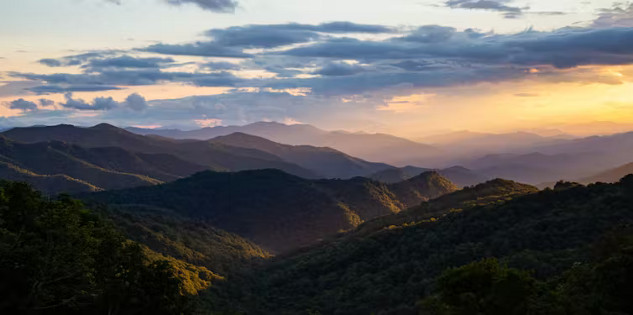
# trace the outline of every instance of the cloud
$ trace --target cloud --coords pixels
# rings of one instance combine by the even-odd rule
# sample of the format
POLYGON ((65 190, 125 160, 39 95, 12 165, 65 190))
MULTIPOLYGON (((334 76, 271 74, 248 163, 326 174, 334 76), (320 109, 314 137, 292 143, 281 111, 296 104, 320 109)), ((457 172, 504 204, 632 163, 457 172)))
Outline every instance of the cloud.
POLYGON ((454 32, 427 26, 423 37, 414 33, 403 37, 381 41, 367 41, 351 38, 336 38, 303 47, 289 49, 279 53, 292 56, 349 59, 362 60, 366 61, 408 59, 424 59, 428 61, 443 62, 449 61, 470 64, 476 63, 481 64, 527 66, 550 65, 559 68, 568 68, 584 65, 608 65, 633 63, 633 28, 587 29, 563 29, 551 32, 526 31, 521 33, 505 35, 484 35, 470 31, 454 32), (433 33, 427 30, 434 29, 433 33))
POLYGON ((452 8, 456 8, 476 10, 486 10, 502 12, 506 18, 515 18, 523 14, 522 8, 506 5, 512 0, 449 0, 444 4, 448 7, 452 8))
MULTIPOLYGON (((192 4, 196 5, 202 9, 220 13, 230 13, 234 12, 238 5, 238 2, 233 0, 159 0, 174 6, 179 6, 187 4, 192 4)), ((123 0, 104 0, 117 5, 122 5, 123 0)))
POLYGON ((145 110, 148 106, 148 105, 144 97, 136 93, 132 94, 130 94, 126 99, 123 105, 135 111, 141 111, 145 110))
POLYGON ((118 57, 99 59, 93 59, 88 62, 86 66, 90 68, 160 68, 165 65, 173 63, 175 61, 171 58, 138 58, 127 55, 123 55, 118 57))
POLYGON ((123 109, 127 108, 139 112, 145 110, 148 106, 145 98, 138 94, 132 94, 127 97, 125 101, 120 103, 116 101, 111 97, 96 97, 90 104, 82 99, 74 99, 71 92, 64 94, 66 102, 60 103, 64 108, 71 109, 80 110, 103 111, 118 109, 123 109))
POLYGON ((241 69, 241 66, 237 64, 229 62, 208 62, 204 64, 203 63, 202 67, 205 68, 212 70, 237 70, 241 69))
POLYGON ((219 57, 242 58, 247 58, 253 56, 242 51, 244 50, 233 47, 227 47, 211 42, 195 42, 197 43, 185 44, 155 44, 138 50, 149 52, 172 55, 202 56, 205 57, 219 57))
POLYGON ((395 29, 385 26, 335 22, 315 25, 297 23, 264 25, 250 25, 207 31, 210 41, 178 45, 156 44, 144 49, 162 53, 204 56, 241 57, 240 64, 214 61, 199 65, 195 72, 167 71, 160 68, 179 63, 172 58, 146 58, 133 55, 139 51, 116 51, 95 52, 59 58, 60 63, 80 65, 84 73, 58 73, 50 74, 12 73, 13 76, 43 83, 30 89, 37 93, 60 93, 80 91, 118 89, 128 86, 150 85, 174 82, 198 86, 273 89, 277 90, 300 89, 307 91, 310 97, 359 94, 379 90, 417 88, 433 88, 528 78, 552 81, 557 80, 583 82, 595 81, 610 84, 622 83, 621 79, 592 72, 580 73, 579 66, 596 65, 620 65, 633 64, 633 28, 566 28, 545 32, 530 30, 513 34, 498 34, 470 29, 463 30, 437 25, 427 25, 412 29, 395 29), (381 33, 388 32, 390 36, 346 36, 350 32, 381 33), (566 69, 576 68, 572 75, 566 69), (252 75, 264 71, 265 75, 252 75))
POLYGON ((46 65, 50 67, 59 67, 63 65, 63 63, 59 60, 50 58, 46 58, 38 61, 40 63, 46 65))
POLYGON ((66 102, 59 104, 66 108, 80 110, 109 110, 114 108, 118 106, 117 102, 110 97, 99 97, 95 98, 91 104, 86 102, 82 99, 74 99, 71 92, 65 93, 66 102))
POLYGON ((224 46, 231 46, 257 48, 269 48, 312 41, 321 38, 323 33, 329 34, 338 33, 342 34, 349 33, 371 33, 375 34, 392 32, 393 29, 385 26, 377 25, 359 24, 348 22, 333 22, 314 25, 293 23, 285 24, 255 25, 237 26, 221 29, 211 29, 205 33, 212 38, 214 43, 224 46))
POLYGON ((372 34, 395 32, 393 28, 381 25, 359 24, 348 22, 332 22, 316 25, 292 23, 284 24, 255 25, 237 26, 219 29, 211 29, 204 33, 213 40, 184 44, 156 44, 140 49, 142 51, 174 55, 182 55, 214 57, 248 58, 253 56, 244 52, 243 49, 252 48, 273 48, 288 45, 311 42, 323 38, 323 34, 367 33, 372 34))
POLYGON ((592 26, 597 28, 614 27, 633 27, 633 3, 626 4, 620 3, 609 9, 602 9, 599 14, 597 18, 593 21, 592 26))
POLYGON ((153 68, 157 69, 172 66, 175 61, 171 58, 149 57, 151 58, 136 57, 125 54, 117 56, 115 51, 106 51, 102 52, 94 52, 76 55, 67 56, 55 59, 49 58, 40 59, 38 62, 51 67, 60 67, 77 66, 94 71, 104 68, 153 68))
POLYGON ((213 127, 220 126, 222 125, 222 121, 221 119, 211 118, 204 118, 202 119, 194 119, 194 122, 200 127, 204 127, 202 128, 209 127, 213 127))
POLYGON ((167 72, 156 69, 145 69, 135 70, 103 70, 97 73, 69 74, 65 73, 47 74, 19 73, 11 73, 12 76, 32 80, 43 81, 49 84, 32 88, 30 90, 39 94, 84 91, 93 91, 112 90, 121 89, 116 86, 134 86, 151 85, 166 82, 181 82, 188 83, 200 86, 234 86, 243 80, 228 72, 202 73, 178 72, 167 72))
POLYGON ((517 93, 515 94, 514 95, 514 96, 519 97, 536 97, 541 96, 537 93, 517 93))
POLYGON ((498 66, 481 66, 468 69, 440 69, 429 71, 413 72, 409 71, 373 72, 364 72, 350 76, 328 76, 312 78, 295 78, 263 81, 261 86, 276 89, 309 88, 313 95, 350 95, 368 93, 381 90, 392 90, 395 94, 399 90, 415 88, 425 88, 442 87, 485 82, 497 82, 525 77, 525 70, 520 68, 510 68, 498 66))
POLYGON ((103 85, 63 85, 41 85, 27 89, 30 91, 35 93, 39 95, 48 94, 62 93, 71 92, 90 92, 101 91, 116 90, 120 90, 121 88, 115 86, 103 85))
POLYGON ((38 109, 38 107, 36 103, 29 101, 20 98, 9 103, 9 108, 11 109, 15 109, 25 111, 34 111, 38 109))
POLYGON ((226 13, 230 13, 234 12, 238 4, 237 1, 229 0, 167 0, 168 4, 175 5, 194 4, 203 9, 215 12, 226 13))
POLYGON ((52 67, 74 66, 78 66, 84 64, 92 59, 99 58, 103 58, 107 56, 112 55, 116 53, 115 51, 94 51, 96 52, 91 52, 74 55, 66 56, 57 59, 51 58, 46 58, 38 60, 38 62, 47 66, 52 67))
POLYGON ((316 74, 326 76, 347 76, 359 73, 365 70, 362 66, 355 64, 351 64, 344 62, 330 62, 313 73, 316 74))

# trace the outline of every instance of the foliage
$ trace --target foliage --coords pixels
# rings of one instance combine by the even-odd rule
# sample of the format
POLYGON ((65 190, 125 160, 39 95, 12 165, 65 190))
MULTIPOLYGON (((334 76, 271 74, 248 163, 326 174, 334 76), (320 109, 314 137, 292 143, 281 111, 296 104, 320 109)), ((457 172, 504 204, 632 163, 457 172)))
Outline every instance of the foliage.
POLYGON ((526 272, 500 265, 496 259, 492 258, 476 262, 457 268, 446 270, 437 280, 436 295, 429 297, 420 303, 422 310, 431 314, 442 315, 466 315, 477 314, 500 315, 527 314, 531 300, 536 294, 537 289, 536 280, 526 272))
POLYGON ((86 313, 129 314, 179 314, 187 311, 187 298, 180 294, 182 285, 180 280, 174 276, 174 270, 167 261, 152 261, 145 255, 141 246, 126 239, 110 224, 83 208, 82 203, 62 195, 58 200, 46 200, 24 183, 2 182, 0 186, 0 293, 3 297, 0 303, 0 313, 8 314, 23 313, 62 314, 86 313))
POLYGON ((633 289, 633 233, 629 228, 623 232, 609 233, 594 245, 592 259, 588 262, 575 264, 560 276, 539 280, 532 277, 528 272, 510 268, 499 264, 496 259, 487 259, 460 267, 447 270, 437 279, 435 293, 418 303, 421 314, 438 315, 481 314, 552 314, 632 314, 633 304, 629 296, 633 289))
POLYGON ((274 253, 286 252, 355 227, 363 220, 394 213, 433 197, 454 191, 456 187, 436 173, 426 173, 402 183, 388 185, 359 177, 348 180, 309 180, 271 169, 228 173, 206 171, 181 180, 161 185, 114 191, 107 191, 81 196, 86 200, 118 205, 140 205, 169 209, 181 216, 207 222, 215 227, 244 237, 274 253))
POLYGON ((394 215, 384 216, 368 221, 361 225, 354 233, 357 234, 363 234, 370 233, 388 226, 394 225, 397 226, 409 224, 444 216, 451 212, 457 212, 470 207, 487 205, 494 203, 502 203, 518 196, 534 193, 538 191, 536 187, 507 180, 500 179, 496 179, 484 183, 469 187, 447 194, 441 196, 405 210, 394 215))
MULTIPOLYGON (((206 297, 213 309, 234 311, 251 314, 305 314, 309 310, 327 314, 417 314, 416 301, 431 295, 436 278, 447 268, 462 266, 489 257, 497 257, 505 267, 531 271, 535 279, 549 283, 548 279, 556 279, 575 266, 589 266, 592 260, 591 244, 615 227, 633 223, 633 175, 615 184, 598 184, 587 186, 574 186, 567 189, 547 190, 489 204, 469 207, 460 212, 454 212, 440 218, 359 235, 354 233, 277 260, 261 268, 239 275, 234 275, 230 281, 211 288, 206 297)), ((595 280, 605 288, 628 289, 627 259, 611 260, 613 268, 587 267, 593 270, 605 270, 595 280), (612 276, 607 270, 623 270, 612 276)), ((521 290, 534 291, 530 281, 524 273, 500 268, 491 270, 495 280, 521 278, 521 290)), ((555 306, 565 304, 559 299, 578 295, 551 290, 552 294, 540 295, 539 304, 555 306)), ((476 294, 493 300, 500 298, 494 292, 505 285, 502 281, 484 286, 485 291, 476 294)), ((488 310, 498 304, 482 303, 481 307, 488 310)), ((582 291, 593 296, 601 296, 604 292, 582 291)), ((585 272, 575 276, 582 284, 585 272)))
MULTIPOLYGON (((260 260, 271 257, 269 253, 253 243, 237 235, 216 228, 204 221, 190 219, 167 210, 138 205, 132 206, 111 206, 101 211, 115 222, 118 228, 129 238, 143 244, 153 251, 198 266, 203 266, 220 275, 225 275, 236 268, 242 268, 260 260)), ((214 275, 211 279, 221 277, 214 275)))

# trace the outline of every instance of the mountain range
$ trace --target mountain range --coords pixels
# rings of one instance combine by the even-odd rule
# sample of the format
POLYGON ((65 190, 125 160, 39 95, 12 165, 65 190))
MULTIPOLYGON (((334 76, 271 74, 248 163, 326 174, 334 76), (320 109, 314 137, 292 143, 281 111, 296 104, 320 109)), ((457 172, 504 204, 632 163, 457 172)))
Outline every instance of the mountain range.
MULTIPOLYGON (((116 236, 89 221, 104 216, 125 238, 116 235, 121 244, 140 244, 144 254, 138 261, 151 267, 162 261, 179 295, 193 297, 199 313, 295 314, 300 313, 343 314, 426 314, 428 306, 446 310, 451 303, 470 305, 469 299, 448 300, 445 286, 446 273, 459 280, 454 287, 465 296, 497 295, 508 301, 507 294, 522 296, 521 303, 505 303, 511 307, 528 305, 536 313, 565 309, 565 313, 576 314, 578 309, 607 309, 626 314, 612 301, 615 292, 627 292, 626 280, 630 237, 632 176, 623 177, 633 169, 628 161, 627 152, 633 152, 633 133, 550 142, 508 153, 494 153, 466 159, 464 165, 437 169, 413 166, 395 167, 385 163, 371 162, 328 147, 285 144, 240 131, 203 140, 169 138, 162 135, 140 135, 106 124, 86 128, 65 125, 11 129, 0 135, 0 177, 28 182, 48 194, 71 192, 91 208, 90 212, 68 196, 43 197, 22 184, 0 182, 4 213, 0 223, 13 230, 10 238, 0 238, 0 249, 10 249, 22 240, 21 231, 9 222, 26 222, 42 236, 30 239, 45 247, 55 232, 81 239, 81 232, 116 236), (557 181, 569 175, 581 182, 614 182, 588 185, 566 182, 552 184, 553 189, 538 190, 534 186, 496 177, 517 178, 533 184, 547 178, 557 181), (505 286, 525 288, 525 283, 538 289, 517 295, 505 286), (481 272, 501 272, 492 283, 480 277, 481 272), (48 219, 44 222, 32 216, 33 212, 48 219), (604 283, 618 290, 603 291, 604 283), (20 210, 26 201, 29 213, 20 210), (609 233, 629 233, 616 237, 609 233)), ((100 260, 108 261, 108 247, 89 241, 84 246, 97 246, 100 260)), ((32 261, 44 250, 20 253, 17 261, 32 261)), ((19 265, 2 258, 3 271, 19 265)), ((55 246, 73 245, 55 238, 55 246)), ((168 282, 151 282, 159 290, 168 282)))
POLYGON ((309 125, 288 125, 266 122, 261 122, 243 126, 215 127, 189 131, 129 128, 132 132, 105 124, 87 128, 66 125, 16 128, 3 132, 3 136, 18 143, 32 144, 54 141, 64 142, 89 150, 100 149, 107 158, 96 158, 97 153, 75 156, 77 149, 71 153, 74 158, 103 169, 114 176, 144 178, 140 180, 118 180, 116 185, 105 179, 95 182, 93 176, 77 176, 54 169, 46 169, 47 162, 37 168, 21 163, 19 157, 4 159, 0 170, 7 179, 27 179, 47 191, 57 193, 67 186, 69 191, 81 191, 129 187, 173 180, 185 177, 202 170, 229 171, 274 168, 305 178, 351 178, 357 176, 369 177, 388 183, 404 180, 428 170, 436 170, 460 187, 471 186, 493 178, 503 178, 536 185, 555 182, 562 179, 584 181, 597 173, 630 163, 633 155, 633 133, 572 139, 563 134, 545 137, 530 133, 491 134, 460 132, 436 141, 436 148, 389 135, 325 131, 309 125), (390 160, 399 166, 404 161, 418 161, 412 166, 396 167, 389 165, 390 160), (109 162, 104 161, 122 159, 126 156, 125 161, 109 162), (432 165, 446 165, 439 168, 432 165))
MULTIPOLYGON (((482 179, 503 178, 535 184, 588 177, 599 171, 630 163, 633 155, 633 133, 628 133, 580 138, 575 138, 562 132, 548 131, 544 136, 534 132, 518 132, 498 134, 462 131, 422 138, 418 140, 432 145, 381 134, 354 133, 339 131, 326 131, 310 125, 287 125, 269 122, 261 122, 242 126, 212 127, 189 131, 129 128, 136 133, 157 135, 179 139, 208 139, 237 132, 258 136, 281 143, 302 145, 327 146, 358 158, 404 167, 408 164, 425 169, 438 169, 442 170, 459 164, 481 177, 476 180, 466 180, 462 183, 452 178, 459 186, 481 183, 482 179)), ((383 177, 404 178, 408 176, 393 175, 383 177)), ((387 172, 399 172, 389 168, 387 172)))
POLYGON ((127 130, 140 134, 149 135, 157 135, 177 139, 191 139, 206 140, 238 132, 262 137, 280 143, 295 145, 309 145, 321 147, 329 147, 359 158, 370 161, 378 161, 394 165, 420 164, 424 165, 426 160, 431 160, 441 152, 434 147, 399 137, 386 134, 354 133, 343 131, 326 131, 310 125, 301 124, 289 125, 273 122, 258 122, 242 126, 227 126, 209 127, 190 131, 155 129, 127 128, 127 130))
POLYGON ((386 183, 394 183, 406 180, 425 172, 432 171, 436 171, 443 176, 450 180, 459 187, 464 187, 478 184, 487 181, 489 178, 484 175, 460 166, 455 166, 443 169, 436 170, 421 168, 413 166, 407 166, 400 168, 391 168, 380 171, 370 175, 369 178, 386 183))
POLYGON ((354 228, 366 220, 397 212, 425 201, 457 190, 456 186, 436 172, 427 172, 402 182, 388 185, 360 177, 344 180, 309 180, 271 169, 239 172, 235 173, 206 171, 187 178, 160 185, 94 193, 81 196, 85 200, 113 205, 141 205, 166 209, 187 217, 205 221, 213 226, 242 236, 275 253, 283 252, 307 245, 340 232, 354 228))
POLYGON ((25 180, 34 184, 40 189, 49 193, 91 191, 123 188, 169 182, 204 170, 233 171, 274 168, 305 178, 351 178, 357 176, 368 176, 376 172, 394 167, 383 163, 371 163, 330 148, 301 145, 296 146, 277 143, 260 137, 240 133, 236 133, 207 140, 178 140, 155 136, 141 136, 107 124, 86 128, 67 125, 45 127, 14 128, 3 133, 0 145, 0 170, 6 179, 25 180))
MULTIPOLYGON (((631 253, 631 229, 626 227, 633 223, 633 213, 630 202, 633 177, 629 176, 618 183, 589 186, 562 184, 555 188, 537 192, 535 188, 505 181, 493 181, 469 190, 459 191, 423 204, 417 215, 404 218, 399 214, 383 217, 376 227, 366 231, 353 231, 312 247, 283 256, 261 267, 248 270, 231 281, 217 284, 205 297, 214 311, 256 314, 293 314, 302 313, 341 314, 451 314, 440 310, 460 310, 454 314, 471 314, 474 306, 488 305, 484 298, 494 299, 489 310, 481 314, 512 314, 513 309, 536 309, 538 314, 589 314, 591 309, 610 310, 629 310, 628 296, 618 293, 630 289, 631 253), (457 293, 445 297, 447 303, 456 307, 442 306, 439 311, 429 312, 424 309, 438 305, 422 302, 439 297, 439 286, 451 286, 457 293), (499 265, 513 268, 514 273, 500 279, 489 273, 499 269, 499 265), (500 303, 509 303, 507 311, 497 312, 500 303), (496 257, 495 264, 487 264, 489 257, 496 257), (421 209, 433 210, 423 216, 421 209), (532 276, 524 282, 520 278, 526 275, 532 276), (496 283, 500 286, 496 290, 489 287, 496 283), (520 302, 512 302, 515 295, 520 302)), ((521 311, 516 314, 531 314, 521 311)))

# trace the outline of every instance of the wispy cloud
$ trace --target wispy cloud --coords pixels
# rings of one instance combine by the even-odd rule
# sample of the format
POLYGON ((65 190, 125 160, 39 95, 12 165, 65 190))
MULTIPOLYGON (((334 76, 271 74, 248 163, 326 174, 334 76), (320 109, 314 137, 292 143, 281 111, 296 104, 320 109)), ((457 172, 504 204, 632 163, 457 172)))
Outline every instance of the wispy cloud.
POLYGON ((600 28, 611 27, 633 27, 633 3, 617 3, 615 6, 609 9, 604 9, 600 10, 598 17, 593 21, 592 26, 600 28))
POLYGON ((446 7, 455 8, 475 10, 486 10, 493 11, 502 12, 506 18, 515 18, 523 14, 524 8, 508 5, 513 1, 509 0, 450 0, 445 3, 446 7))
MULTIPOLYGON (((233 0, 157 0, 174 6, 189 5, 189 4, 194 5, 202 9, 220 13, 233 13, 238 6, 238 2, 233 0)), ((108 2, 119 5, 128 0, 104 0, 108 2)))

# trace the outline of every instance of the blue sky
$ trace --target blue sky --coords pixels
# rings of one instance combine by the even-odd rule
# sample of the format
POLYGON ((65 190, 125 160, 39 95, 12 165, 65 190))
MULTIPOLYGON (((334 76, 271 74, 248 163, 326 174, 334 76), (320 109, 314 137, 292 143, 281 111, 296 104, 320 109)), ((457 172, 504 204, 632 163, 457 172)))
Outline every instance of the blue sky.
POLYGON ((63 123, 90 124, 102 121, 126 125, 190 128, 221 124, 242 124, 262 120, 312 123, 325 128, 389 132, 411 137, 437 132, 466 129, 497 132, 520 129, 544 129, 607 120, 626 129, 633 120, 630 91, 633 57, 633 7, 629 3, 609 1, 413 0, 370 1, 204 0, 25 0, 0 3, 0 84, 1 122, 4 126, 63 123))

